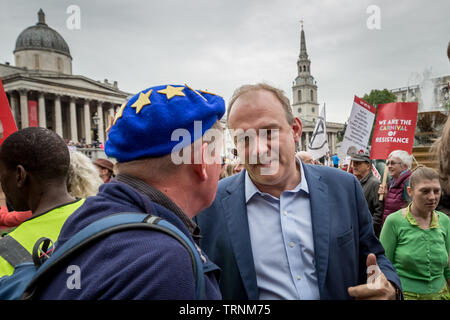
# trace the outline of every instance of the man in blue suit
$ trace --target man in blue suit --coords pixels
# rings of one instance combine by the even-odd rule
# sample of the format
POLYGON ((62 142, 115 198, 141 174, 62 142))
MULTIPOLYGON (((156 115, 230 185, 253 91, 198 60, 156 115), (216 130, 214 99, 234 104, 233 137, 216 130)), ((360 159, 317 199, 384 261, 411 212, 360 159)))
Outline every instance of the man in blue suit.
POLYGON ((300 119, 293 117, 289 101, 282 91, 265 84, 243 86, 236 90, 228 106, 227 120, 240 157, 244 163, 245 170, 220 182, 214 203, 195 218, 201 229, 201 247, 222 270, 220 286, 224 299, 359 299, 392 299, 401 298, 401 284, 393 266, 385 256, 383 248, 374 234, 371 217, 359 182, 354 176, 333 168, 303 164, 295 155, 295 145, 301 136, 302 126, 300 119))

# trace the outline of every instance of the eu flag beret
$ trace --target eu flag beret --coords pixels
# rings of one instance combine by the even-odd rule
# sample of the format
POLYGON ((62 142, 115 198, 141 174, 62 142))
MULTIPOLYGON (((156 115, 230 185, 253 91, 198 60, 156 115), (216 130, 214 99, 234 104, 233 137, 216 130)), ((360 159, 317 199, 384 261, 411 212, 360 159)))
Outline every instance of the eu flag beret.
POLYGON ((164 85, 148 88, 135 95, 121 106, 108 132, 108 138, 105 144, 105 152, 108 157, 113 157, 119 162, 125 162, 147 157, 159 157, 169 154, 174 151, 175 146, 179 149, 191 144, 201 136, 194 135, 194 121, 201 121, 201 135, 213 126, 216 121, 221 119, 225 111, 225 104, 223 98, 210 92, 192 89, 186 85, 164 85), (178 129, 186 129, 190 135, 190 140, 183 139, 172 141, 172 133, 178 129))

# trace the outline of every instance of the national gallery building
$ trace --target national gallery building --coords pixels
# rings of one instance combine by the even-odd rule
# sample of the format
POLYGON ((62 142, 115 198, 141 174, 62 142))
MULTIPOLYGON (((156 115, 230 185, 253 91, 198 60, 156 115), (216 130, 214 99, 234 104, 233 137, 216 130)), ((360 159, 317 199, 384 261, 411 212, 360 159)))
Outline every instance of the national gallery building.
POLYGON ((105 131, 115 113, 131 94, 118 89, 117 82, 109 83, 106 79, 102 82, 93 80, 84 76, 72 74, 72 58, 68 45, 61 35, 46 24, 44 13, 41 8, 38 14, 38 22, 22 31, 16 41, 14 52, 15 60, 15 67, 8 63, 0 64, 0 74, 14 118, 19 129, 34 126, 44 127, 53 130, 66 140, 90 144, 95 140, 104 143, 106 135, 105 131))

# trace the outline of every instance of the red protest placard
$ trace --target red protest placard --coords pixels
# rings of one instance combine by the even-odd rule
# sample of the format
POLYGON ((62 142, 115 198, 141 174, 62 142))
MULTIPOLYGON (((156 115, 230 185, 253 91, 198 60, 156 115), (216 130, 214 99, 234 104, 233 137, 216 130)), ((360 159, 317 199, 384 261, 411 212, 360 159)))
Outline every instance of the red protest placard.
POLYGON ((14 120, 8 101, 7 97, 4 90, 2 82, 0 77, 0 146, 6 138, 17 130, 17 127, 14 120))
POLYGON ((38 127, 38 121, 37 106, 37 102, 32 100, 28 100, 28 105, 29 123, 29 127, 38 127))
POLYGON ((416 123, 417 120, 418 102, 398 102, 396 103, 380 104, 378 107, 378 112, 372 139, 371 155, 370 156, 371 159, 386 159, 391 152, 395 150, 404 150, 411 154, 413 146, 416 123))

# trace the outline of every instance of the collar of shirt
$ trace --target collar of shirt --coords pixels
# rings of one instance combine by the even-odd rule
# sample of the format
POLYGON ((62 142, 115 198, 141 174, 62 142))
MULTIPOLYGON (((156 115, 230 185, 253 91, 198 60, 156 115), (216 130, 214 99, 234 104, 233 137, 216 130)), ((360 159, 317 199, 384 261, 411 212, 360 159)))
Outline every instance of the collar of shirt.
POLYGON ((192 236, 194 240, 198 240, 200 237, 200 230, 197 224, 192 220, 168 197, 163 193, 157 189, 141 180, 133 176, 125 174, 118 174, 114 179, 126 184, 143 193, 149 197, 152 201, 157 203, 171 211, 185 224, 192 236))
POLYGON ((371 171, 369 171, 369 172, 364 178, 360 180, 360 183, 363 184, 372 176, 370 175, 373 175, 371 171))
MULTIPOLYGON (((262 195, 266 195, 274 199, 279 200, 267 193, 262 192, 255 186, 250 177, 247 171, 245 173, 245 195, 246 203, 248 203, 252 197, 256 194, 262 195)), ((283 192, 291 192, 295 193, 301 191, 305 192, 309 195, 309 190, 305 175, 304 174, 303 165, 301 161, 296 156, 296 160, 299 164, 300 170, 300 175, 301 179, 300 182, 294 189, 290 190, 286 190, 283 192)))
MULTIPOLYGON (((411 225, 419 226, 416 220, 412 214, 410 210, 411 204, 409 204, 407 208, 407 212, 405 218, 411 225)), ((433 210, 430 226, 429 229, 438 228, 439 228, 439 217, 435 210, 434 212, 433 210)))
MULTIPOLYGON (((395 183, 397 179, 392 178, 391 182, 390 183, 391 188, 395 183)), ((410 169, 404 169, 406 170, 402 171, 398 178, 399 178, 409 170, 410 169)))

